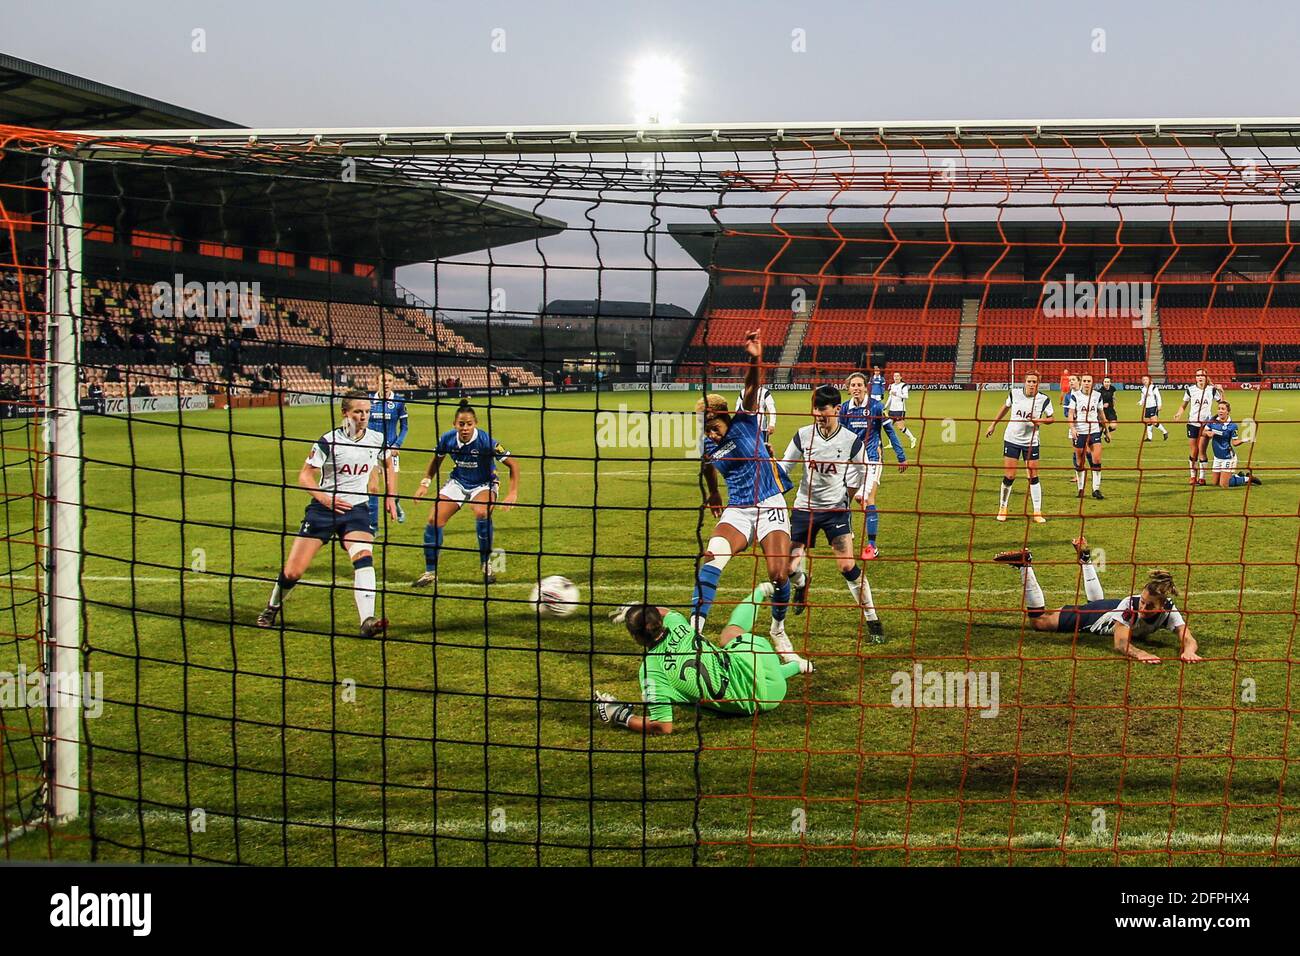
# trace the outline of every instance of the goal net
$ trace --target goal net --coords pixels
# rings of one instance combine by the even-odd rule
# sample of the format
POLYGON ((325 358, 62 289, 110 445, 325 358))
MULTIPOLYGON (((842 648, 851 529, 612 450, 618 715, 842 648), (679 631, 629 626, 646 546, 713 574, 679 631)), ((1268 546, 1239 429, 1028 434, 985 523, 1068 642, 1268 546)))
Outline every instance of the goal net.
MULTIPOLYGON (((781 128, 61 134, 0 127, 0 400, 4 441, 6 625, 0 638, 0 805, 7 856, 243 864, 1166 864, 1294 861, 1300 832, 1287 743, 1294 718, 1296 405, 1284 369, 1300 359, 1289 208, 1300 159, 1291 131, 1229 124, 781 128), (1189 450, 1187 432, 1138 424, 1142 410, 1120 392, 1118 427, 1097 464, 1080 473, 1062 424, 1033 428, 980 386, 1019 380, 1031 365, 1052 385, 1066 370, 1162 384, 1167 425, 1201 368, 1228 401, 1238 439, 1189 450), (862 473, 840 456, 836 427, 862 435, 870 461, 862 473), (839 389, 838 419, 812 408, 815 386, 839 389), (1151 579, 1161 595, 1157 613, 1133 611, 1151 579)), ((1212 390, 1191 411, 1199 423, 1220 414, 1212 390)))

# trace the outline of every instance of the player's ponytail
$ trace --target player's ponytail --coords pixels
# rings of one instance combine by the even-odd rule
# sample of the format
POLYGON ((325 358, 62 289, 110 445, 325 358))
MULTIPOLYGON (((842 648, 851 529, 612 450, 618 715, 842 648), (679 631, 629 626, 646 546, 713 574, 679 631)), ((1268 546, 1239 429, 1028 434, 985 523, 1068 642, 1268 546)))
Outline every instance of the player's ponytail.
POLYGON ((469 414, 477 422, 477 416, 476 411, 467 399, 462 398, 459 403, 456 413, 456 417, 464 413, 469 414))
POLYGON ((1144 590, 1163 605, 1168 606, 1178 594, 1172 574, 1165 569, 1152 569, 1149 573, 1149 578, 1144 590))
POLYGON ((659 642, 663 627, 663 619, 658 607, 651 605, 634 605, 629 609, 625 618, 625 624, 630 634, 637 643, 643 647, 648 648, 659 642))

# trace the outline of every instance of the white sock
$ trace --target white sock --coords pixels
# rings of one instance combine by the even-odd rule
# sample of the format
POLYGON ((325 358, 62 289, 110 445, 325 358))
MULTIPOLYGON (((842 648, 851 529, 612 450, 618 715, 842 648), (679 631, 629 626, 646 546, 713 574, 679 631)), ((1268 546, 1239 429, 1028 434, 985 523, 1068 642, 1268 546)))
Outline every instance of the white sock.
POLYGON ((354 570, 354 598, 362 623, 368 618, 373 617, 376 600, 375 586, 377 581, 374 566, 354 570))
POLYGON ((1045 605, 1045 599, 1041 588, 1038 583, 1032 566, 1025 565, 1022 569, 1022 582, 1024 591, 1025 605, 1027 609, 1042 609, 1045 605))
POLYGON ((912 432, 908 428, 904 427, 903 432, 909 439, 914 441, 915 437, 912 432))
POLYGON ((846 582, 850 592, 861 609, 865 619, 869 621, 874 621, 878 619, 870 587, 865 574, 863 574, 854 582, 846 582))
POLYGON ((1145 436, 1149 441, 1152 437, 1153 431, 1153 426, 1149 425, 1146 428, 1145 436))
POLYGON ((702 635, 703 633, 707 618, 698 614, 692 614, 690 618, 690 623, 694 631, 702 635))
POLYGON ((1084 485, 1084 471, 1076 469, 1076 475, 1075 475, 1077 490, 1082 492, 1084 485))
POLYGON ((1011 496, 1013 485, 1009 485, 1003 484, 1000 488, 1000 510, 1008 507, 1009 500, 1011 496))
POLYGON ((801 569, 794 571, 790 576, 790 582, 793 587, 797 588, 801 588, 805 586, 807 581, 807 574, 801 569))
POLYGON ((1101 487, 1102 473, 1099 468, 1094 468, 1092 471, 1092 490, 1099 491, 1101 487))
POLYGON ((269 601, 268 606, 277 608, 282 606, 283 596, 278 581, 273 587, 269 601))
POLYGON ((1164 434, 1168 434, 1167 429, 1161 424, 1156 427, 1164 434))
POLYGON ((1030 494, 1034 512, 1041 513, 1042 493, 1041 484, 1035 481, 1030 483, 1030 494))
POLYGON ((1090 561, 1081 564, 1085 594, 1089 602, 1103 600, 1105 596, 1095 567, 1090 561))

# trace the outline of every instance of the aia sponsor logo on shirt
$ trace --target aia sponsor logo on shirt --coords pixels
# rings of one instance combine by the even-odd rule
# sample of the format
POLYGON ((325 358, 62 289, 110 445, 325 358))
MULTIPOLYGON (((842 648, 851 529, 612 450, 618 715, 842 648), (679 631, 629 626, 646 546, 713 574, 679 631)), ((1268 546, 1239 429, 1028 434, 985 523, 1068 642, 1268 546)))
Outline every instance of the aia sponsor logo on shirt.
POLYGON ((369 463, 361 463, 354 465, 346 463, 338 464, 336 471, 336 475, 341 476, 352 476, 366 474, 370 469, 369 463))

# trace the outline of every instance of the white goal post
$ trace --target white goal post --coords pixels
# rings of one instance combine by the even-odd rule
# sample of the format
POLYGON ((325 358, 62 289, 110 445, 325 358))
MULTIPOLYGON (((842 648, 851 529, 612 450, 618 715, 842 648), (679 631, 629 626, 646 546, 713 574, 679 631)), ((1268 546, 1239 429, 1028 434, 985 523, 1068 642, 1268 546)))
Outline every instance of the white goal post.
POLYGON ((1057 359, 1025 358, 1014 358, 1010 360, 1011 384, 1016 385, 1022 382, 1024 375, 1032 370, 1037 370, 1042 376, 1041 385, 1048 386, 1057 383, 1063 371, 1068 369, 1074 374, 1088 373, 1102 377, 1109 375, 1109 358, 1073 357, 1057 359))

